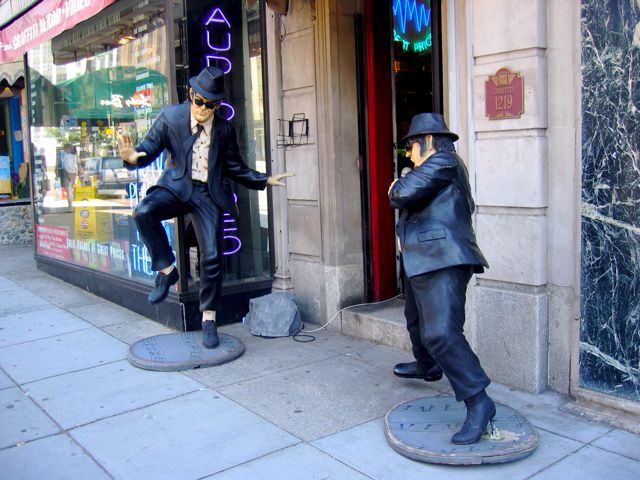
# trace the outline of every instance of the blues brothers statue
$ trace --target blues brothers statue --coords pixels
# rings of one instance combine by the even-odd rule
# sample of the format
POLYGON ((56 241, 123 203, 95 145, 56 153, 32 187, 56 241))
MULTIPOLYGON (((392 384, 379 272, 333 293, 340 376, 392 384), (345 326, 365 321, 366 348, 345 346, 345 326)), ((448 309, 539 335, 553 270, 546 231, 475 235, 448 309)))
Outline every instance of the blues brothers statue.
POLYGON ((392 183, 389 192, 391 206, 400 210, 396 231, 404 267, 405 315, 415 362, 396 364, 394 374, 401 377, 437 381, 445 374, 453 389, 457 401, 465 401, 466 417, 461 429, 451 437, 452 444, 470 444, 478 442, 496 413, 495 404, 484 392, 490 381, 463 334, 467 285, 474 273, 482 273, 488 265, 476 242, 471 220, 475 205, 471 195, 466 167, 455 151, 454 143, 459 137, 448 129, 441 114, 423 113, 413 116, 407 138, 407 154, 414 166, 403 176, 392 183))
POLYGON ((143 140, 134 146, 128 133, 121 133, 118 138, 120 156, 129 170, 148 166, 166 149, 171 155, 160 178, 133 211, 133 218, 142 239, 150 254, 153 270, 158 272, 155 281, 155 286, 147 299, 152 305, 165 301, 171 286, 179 280, 179 274, 174 264, 175 258, 161 221, 190 213, 200 253, 200 310, 202 314, 203 344, 204 348, 216 348, 219 342, 215 320, 221 292, 222 278, 221 220, 223 211, 237 218, 238 210, 232 196, 229 179, 250 189, 261 190, 268 186, 284 186, 282 179, 293 174, 285 173, 269 177, 248 167, 241 157, 234 127, 217 113, 224 94, 224 78, 221 69, 209 66, 189 80, 189 102, 164 107, 143 140))

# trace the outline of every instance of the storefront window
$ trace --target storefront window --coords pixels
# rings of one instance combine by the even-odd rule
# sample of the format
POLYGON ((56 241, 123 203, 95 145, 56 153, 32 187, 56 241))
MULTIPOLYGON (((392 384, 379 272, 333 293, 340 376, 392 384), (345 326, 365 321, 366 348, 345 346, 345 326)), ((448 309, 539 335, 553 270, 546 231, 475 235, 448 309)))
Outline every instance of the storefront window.
MULTIPOLYGON (((146 1, 141 3, 119 2, 87 21, 28 52, 29 101, 34 172, 34 202, 36 209, 35 241, 37 254, 117 275, 151 281, 155 275, 150 268, 150 260, 132 221, 131 210, 144 195, 147 188, 155 183, 163 167, 164 155, 146 169, 130 171, 124 168, 117 151, 116 134, 124 130, 141 139, 159 112, 170 101, 168 88, 169 66, 163 8, 164 2, 146 1)), ((168 221, 165 228, 173 242, 173 221, 168 221)))
MULTIPOLYGON (((124 168, 117 149, 117 132, 128 131, 136 142, 142 139, 162 108, 173 101, 168 80, 176 70, 178 99, 187 100, 188 80, 206 66, 214 65, 224 69, 226 98, 221 113, 235 125, 243 158, 250 167, 266 173, 264 126, 260 2, 227 1, 192 4, 174 4, 176 21, 175 38, 171 45, 177 66, 171 64, 165 24, 164 0, 129 1, 121 0, 86 21, 28 52, 28 102, 30 110, 30 138, 34 155, 34 203, 36 208, 35 243, 39 255, 112 274, 151 283, 155 277, 149 256, 132 221, 132 210, 161 175, 166 154, 147 168, 130 171, 124 168)), ((225 267, 224 286, 236 286, 271 279, 267 193, 247 190, 237 184, 234 189, 241 217, 236 220, 225 213, 223 230, 225 267)), ((187 215, 179 227, 175 218, 164 223, 177 258, 187 260, 180 268, 190 290, 198 290, 198 246, 187 215)))

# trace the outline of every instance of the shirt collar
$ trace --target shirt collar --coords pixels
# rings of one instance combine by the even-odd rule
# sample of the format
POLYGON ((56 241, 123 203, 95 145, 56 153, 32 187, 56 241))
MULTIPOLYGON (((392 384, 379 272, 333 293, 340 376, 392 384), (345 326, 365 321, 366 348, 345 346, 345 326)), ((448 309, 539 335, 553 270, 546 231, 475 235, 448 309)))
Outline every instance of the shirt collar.
MULTIPOLYGON (((202 124, 203 125, 204 131, 207 136, 210 136, 214 117, 216 115, 212 115, 207 121, 202 124)), ((191 131, 195 133, 198 122, 191 113, 190 117, 190 121, 191 131)))

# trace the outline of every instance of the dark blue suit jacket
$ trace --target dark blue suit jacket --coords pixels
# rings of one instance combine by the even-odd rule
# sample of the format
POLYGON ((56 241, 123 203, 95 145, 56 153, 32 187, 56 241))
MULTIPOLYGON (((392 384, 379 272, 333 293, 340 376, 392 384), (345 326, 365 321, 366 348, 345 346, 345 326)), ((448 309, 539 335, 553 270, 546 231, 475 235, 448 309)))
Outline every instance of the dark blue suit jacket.
MULTIPOLYGON (((138 152, 146 152, 146 156, 140 157, 135 165, 125 164, 128 169, 142 168, 150 164, 166 149, 171 155, 160 178, 153 188, 162 187, 169 189, 184 203, 191 197, 193 187, 191 176, 192 147, 196 137, 191 132, 190 117, 190 102, 163 108, 142 142, 135 147, 138 152)), ((230 179, 250 189, 259 190, 266 188, 267 175, 249 168, 244 162, 240 154, 235 130, 230 122, 216 115, 213 122, 211 144, 209 154, 208 186, 211 197, 218 207, 236 217, 238 216, 238 209, 233 199, 230 179)))
POLYGON ((402 210, 396 226, 396 232, 400 241, 405 271, 407 275, 411 277, 458 265, 473 265, 475 273, 481 273, 488 264, 477 244, 472 224, 472 216, 475 206, 471 195, 467 171, 462 159, 454 152, 445 152, 433 154, 422 164, 397 181, 389 192, 391 206, 402 210))

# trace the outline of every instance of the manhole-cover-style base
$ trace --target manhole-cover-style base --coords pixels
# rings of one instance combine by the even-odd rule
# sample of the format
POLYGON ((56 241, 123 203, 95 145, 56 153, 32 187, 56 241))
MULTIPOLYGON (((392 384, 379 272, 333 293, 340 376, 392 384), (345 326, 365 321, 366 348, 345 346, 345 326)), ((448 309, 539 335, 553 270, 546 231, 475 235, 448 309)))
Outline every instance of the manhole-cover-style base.
POLYGON ((510 462, 523 458, 531 454, 538 444, 538 435, 534 428, 521 414, 507 406, 496 403, 497 412, 493 423, 496 429, 491 436, 484 435, 478 443, 470 445, 454 445, 450 442, 451 436, 461 428, 466 416, 466 408, 463 402, 456 402, 455 397, 425 397, 402 403, 390 410, 385 417, 385 436, 391 447, 399 453, 414 460, 430 463, 458 465, 472 465, 510 462))
POLYGON ((202 346, 202 331, 174 333, 152 336, 138 341, 130 345, 128 359, 131 364, 140 368, 159 371, 176 371, 208 367, 222 364, 234 360, 243 354, 245 346, 239 339, 230 335, 219 333, 220 345, 213 349, 207 349, 202 346))

